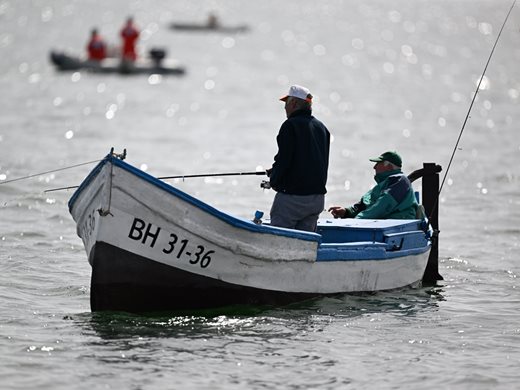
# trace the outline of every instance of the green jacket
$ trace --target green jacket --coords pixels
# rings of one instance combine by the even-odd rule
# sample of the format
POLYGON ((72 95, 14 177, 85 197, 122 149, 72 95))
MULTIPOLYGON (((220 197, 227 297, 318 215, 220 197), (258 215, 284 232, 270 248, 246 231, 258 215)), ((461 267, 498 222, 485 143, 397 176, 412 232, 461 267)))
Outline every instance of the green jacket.
POLYGON ((416 219, 418 206, 411 183, 407 177, 399 169, 378 174, 374 178, 378 184, 366 193, 365 193, 359 202, 352 206, 347 208, 345 217, 368 219, 416 219))

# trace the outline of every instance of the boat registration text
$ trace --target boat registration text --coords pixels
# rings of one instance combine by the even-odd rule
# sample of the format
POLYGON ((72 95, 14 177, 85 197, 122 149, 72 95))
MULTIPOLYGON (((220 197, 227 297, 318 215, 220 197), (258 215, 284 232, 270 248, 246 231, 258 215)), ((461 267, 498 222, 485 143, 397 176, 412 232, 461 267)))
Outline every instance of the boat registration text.
POLYGON ((160 235, 168 234, 168 238, 166 239, 167 243, 161 250, 164 254, 170 255, 175 258, 180 260, 185 259, 192 265, 199 264, 201 268, 207 268, 211 262, 211 255, 216 252, 213 250, 208 250, 202 245, 190 242, 188 239, 181 237, 177 234, 170 232, 166 232, 160 227, 144 221, 138 218, 134 218, 128 236, 131 239, 137 241, 144 245, 148 245, 150 248, 154 248, 160 235))

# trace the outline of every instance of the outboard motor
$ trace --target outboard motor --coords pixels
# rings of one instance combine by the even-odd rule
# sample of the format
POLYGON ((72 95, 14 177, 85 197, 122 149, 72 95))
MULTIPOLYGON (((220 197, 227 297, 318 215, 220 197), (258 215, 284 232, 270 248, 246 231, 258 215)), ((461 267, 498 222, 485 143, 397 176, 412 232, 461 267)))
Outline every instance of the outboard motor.
POLYGON ((166 50, 158 48, 152 48, 149 52, 149 54, 154 63, 156 67, 160 67, 161 65, 162 60, 166 57, 166 50))

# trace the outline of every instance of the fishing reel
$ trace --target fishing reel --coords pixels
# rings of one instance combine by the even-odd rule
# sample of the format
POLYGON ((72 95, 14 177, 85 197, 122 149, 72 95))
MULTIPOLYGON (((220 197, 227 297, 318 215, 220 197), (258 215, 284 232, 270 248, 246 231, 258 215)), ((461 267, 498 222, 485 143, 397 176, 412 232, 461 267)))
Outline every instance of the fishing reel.
POLYGON ((271 189, 270 181, 266 180, 262 180, 261 184, 260 185, 261 188, 264 189, 271 189))

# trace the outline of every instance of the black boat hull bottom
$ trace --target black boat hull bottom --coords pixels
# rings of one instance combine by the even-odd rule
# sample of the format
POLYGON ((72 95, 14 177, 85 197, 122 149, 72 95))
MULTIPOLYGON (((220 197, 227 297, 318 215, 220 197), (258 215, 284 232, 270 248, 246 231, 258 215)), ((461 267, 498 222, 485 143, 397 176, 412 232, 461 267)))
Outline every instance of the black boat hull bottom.
POLYGON ((91 308, 92 312, 101 311, 123 311, 137 313, 167 311, 208 309, 236 305, 281 306, 325 295, 312 293, 296 293, 268 290, 233 284, 184 271, 143 257, 103 242, 97 242, 91 252, 92 275, 91 284, 91 308))

